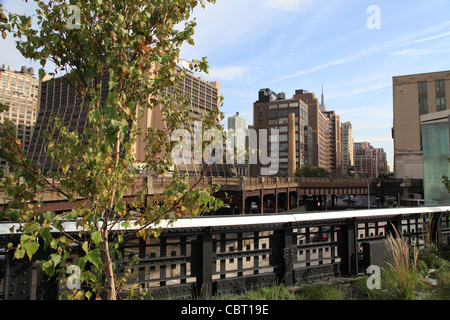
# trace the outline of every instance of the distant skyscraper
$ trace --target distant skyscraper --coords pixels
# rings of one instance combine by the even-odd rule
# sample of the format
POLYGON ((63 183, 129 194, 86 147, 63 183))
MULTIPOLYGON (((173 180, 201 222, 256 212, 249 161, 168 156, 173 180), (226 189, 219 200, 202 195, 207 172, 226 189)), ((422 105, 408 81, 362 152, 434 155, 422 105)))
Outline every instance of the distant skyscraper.
POLYGON ((347 174, 349 168, 354 166, 353 137, 352 125, 351 122, 346 122, 341 124, 341 172, 343 175, 347 174))
POLYGON ((308 149, 309 154, 308 159, 308 165, 323 168, 330 172, 331 170, 329 148, 328 125, 328 121, 324 114, 320 110, 320 104, 314 93, 311 93, 306 90, 300 89, 302 90, 296 90, 294 97, 300 99, 308 105, 308 126, 309 126, 311 135, 309 140, 308 149))
POLYGON ((236 172, 238 176, 248 176, 249 172, 249 168, 248 157, 245 151, 247 150, 248 146, 248 139, 246 135, 247 129, 247 122, 244 116, 239 115, 239 112, 236 112, 236 114, 232 116, 228 117, 228 139, 234 139, 233 147, 237 149, 231 151, 235 152, 235 166, 236 172))
MULTIPOLYGON (((33 68, 22 67, 20 71, 14 71, 10 65, 2 65, 0 69, 0 103, 4 104, 9 106, 9 112, 0 113, 0 124, 7 120, 12 122, 16 129, 16 139, 21 141, 25 153, 30 143, 31 137, 35 127, 37 114, 39 110, 39 80, 34 77, 34 72, 33 68)), ((0 159, 0 170, 9 167, 5 160, 0 159)))
MULTIPOLYGON (((55 138, 59 135, 51 121, 52 114, 57 113, 68 127, 70 131, 77 129, 80 134, 84 131, 87 125, 87 108, 81 108, 82 104, 90 102, 84 97, 76 94, 75 88, 67 83, 63 77, 50 81, 42 82, 41 108, 39 112, 37 124, 28 152, 27 157, 45 173, 58 170, 59 166, 57 162, 46 155, 45 148, 48 143, 43 134, 43 130, 48 130, 55 138)), ((201 115, 219 107, 220 85, 216 82, 208 82, 195 75, 180 64, 178 68, 185 70, 185 78, 179 83, 177 88, 167 88, 168 94, 189 94, 191 98, 189 114, 190 119, 196 119, 201 115)), ((210 165, 181 163, 177 166, 177 170, 193 175, 199 175, 204 169, 206 175, 223 176, 230 176, 235 175, 234 166, 224 163, 215 163, 210 165)), ((150 127, 166 130, 160 110, 157 106, 151 110, 146 108, 139 124, 145 134, 150 127)), ((143 162, 145 158, 144 134, 137 139, 134 147, 135 161, 138 165, 143 162)), ((106 72, 99 80, 102 84, 101 103, 105 101, 108 95, 108 87, 109 76, 106 72)), ((183 124, 193 133, 195 121, 183 124)))
POLYGON ((340 131, 341 127, 340 122, 340 116, 333 111, 321 111, 328 120, 328 147, 329 151, 330 173, 333 175, 341 175, 341 135, 340 131))
POLYGON ((387 160, 387 155, 383 148, 376 148, 377 155, 378 161, 377 159, 378 165, 378 173, 387 175, 391 172, 390 171, 387 160))
POLYGON ((324 93, 323 84, 322 85, 321 101, 320 106, 320 111, 323 112, 327 111, 327 109, 325 105, 324 97, 324 93))
POLYGON ((236 112, 236 114, 232 116, 228 117, 228 129, 237 130, 241 129, 242 130, 247 130, 247 122, 245 117, 239 115, 239 112, 236 112))
MULTIPOLYGON (((38 114, 36 126, 27 153, 27 158, 39 169, 46 175, 59 170, 59 166, 58 162, 47 155, 46 148, 49 142, 44 135, 45 130, 58 141, 59 136, 59 132, 51 118, 56 113, 62 120, 64 125, 68 126, 69 131, 77 130, 80 135, 86 130, 88 123, 88 107, 81 107, 89 103, 89 99, 77 93, 75 86, 68 83, 65 77, 60 77, 50 81, 43 81, 41 84, 40 109, 38 114)), ((105 74, 99 81, 102 83, 101 104, 105 101, 108 94, 108 85, 109 75, 105 74)))
POLYGON ((360 143, 354 143, 354 165, 355 171, 359 174, 368 178, 378 178, 378 155, 376 149, 373 148, 369 142, 362 142, 360 143))
MULTIPOLYGON (((261 89, 259 92, 259 99, 254 103, 253 122, 253 127, 259 135, 261 129, 279 129, 279 170, 276 174, 280 176, 285 176, 292 175, 295 170, 306 164, 308 156, 307 136, 308 132, 308 105, 297 96, 287 100, 284 93, 275 94, 271 89, 261 89)), ((250 169, 251 176, 260 176, 260 164, 256 165, 251 164, 250 169)))

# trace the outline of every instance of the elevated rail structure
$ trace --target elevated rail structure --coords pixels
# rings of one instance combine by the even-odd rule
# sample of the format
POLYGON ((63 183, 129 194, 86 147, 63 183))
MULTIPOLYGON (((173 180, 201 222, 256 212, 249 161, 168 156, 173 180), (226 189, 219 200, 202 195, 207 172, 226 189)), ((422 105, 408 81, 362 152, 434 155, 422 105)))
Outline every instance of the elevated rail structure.
MULTIPOLYGON (((352 275, 364 272, 369 265, 382 265, 387 257, 383 239, 396 228, 407 238, 420 244, 431 236, 434 240, 448 243, 450 236, 450 207, 422 207, 370 210, 354 210, 297 214, 277 214, 200 217, 192 219, 181 219, 173 225, 162 225, 165 230, 158 239, 149 239, 145 241, 135 238, 129 241, 124 248, 124 257, 138 255, 140 259, 130 278, 130 286, 136 284, 149 288, 156 299, 193 299, 199 297, 210 297, 222 294, 236 294, 252 288, 283 283, 289 287, 300 281, 307 281, 352 275)), ((7 243, 18 241, 19 234, 10 234, 11 223, 0 223, 0 285, 1 299, 57 299, 63 289, 64 279, 49 279, 38 270, 34 262, 13 259, 12 253, 6 251, 7 243)), ((116 262, 117 272, 121 272, 128 259, 116 262)), ((67 221, 67 231, 76 233, 75 224, 67 221)), ((74 250, 74 254, 82 254, 82 250, 74 250)))
MULTIPOLYGON (((339 195, 371 195, 377 197, 397 197, 401 191, 401 181, 376 179, 371 180, 352 178, 289 178, 269 177, 247 178, 243 177, 237 178, 205 177, 201 178, 189 177, 189 183, 200 187, 210 185, 221 186, 220 190, 215 196, 222 199, 229 208, 228 213, 233 214, 264 213, 277 213, 299 207, 299 198, 310 196, 323 203, 324 208, 327 204, 323 197, 329 196, 333 199, 339 195), (257 207, 251 211, 252 205, 257 207)), ((46 210, 55 211, 69 211, 75 207, 75 202, 70 203, 56 191, 49 187, 40 194, 42 200, 46 205, 46 210)), ((154 195, 162 193, 165 187, 170 186, 172 179, 168 177, 141 176, 137 183, 138 187, 146 184, 148 197, 152 199, 154 195)), ((4 193, 0 192, 0 210, 2 209, 3 201, 5 197, 4 193)), ((127 195, 131 201, 134 196, 131 191, 127 195)), ((79 196, 78 201, 89 201, 79 196)))

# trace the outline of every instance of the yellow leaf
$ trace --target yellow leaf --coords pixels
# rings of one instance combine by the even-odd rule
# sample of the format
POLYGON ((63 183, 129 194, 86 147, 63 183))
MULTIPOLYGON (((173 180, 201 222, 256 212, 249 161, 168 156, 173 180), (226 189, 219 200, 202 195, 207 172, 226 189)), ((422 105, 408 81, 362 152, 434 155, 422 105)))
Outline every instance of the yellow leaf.
POLYGON ((84 300, 84 298, 85 296, 83 291, 78 291, 74 298, 76 300, 84 300))

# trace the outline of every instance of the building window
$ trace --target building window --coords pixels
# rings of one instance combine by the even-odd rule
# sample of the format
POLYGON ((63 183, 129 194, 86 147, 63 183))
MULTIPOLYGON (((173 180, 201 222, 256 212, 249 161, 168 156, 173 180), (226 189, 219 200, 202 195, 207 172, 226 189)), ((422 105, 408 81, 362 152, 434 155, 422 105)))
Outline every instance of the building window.
POLYGON ((428 113, 427 85, 427 82, 420 82, 418 83, 419 101, 419 112, 421 115, 424 114, 428 113))
POLYGON ((279 121, 280 126, 281 125, 288 124, 288 118, 280 118, 279 121))
POLYGON ((436 96, 436 107, 437 111, 441 111, 446 109, 445 100, 445 85, 444 80, 437 80, 436 82, 435 80, 436 96))
POLYGON ((441 111, 446 109, 445 101, 445 97, 439 97, 441 98, 436 98, 437 111, 441 111))
POLYGON ((419 82, 418 85, 419 90, 419 94, 427 94, 427 82, 419 82))
POLYGON ((435 82, 436 86, 436 90, 437 94, 439 92, 445 92, 444 80, 438 80, 436 81, 435 82))
POLYGON ((279 112, 279 116, 287 116, 288 115, 288 111, 286 110, 280 110, 279 112))

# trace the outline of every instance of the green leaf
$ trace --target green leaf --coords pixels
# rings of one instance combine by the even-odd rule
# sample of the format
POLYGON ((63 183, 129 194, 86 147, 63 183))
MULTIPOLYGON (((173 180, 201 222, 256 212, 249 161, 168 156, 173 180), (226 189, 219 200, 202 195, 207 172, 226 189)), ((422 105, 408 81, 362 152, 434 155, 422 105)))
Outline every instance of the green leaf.
POLYGON ((88 261, 92 263, 92 264, 98 268, 101 261, 100 253, 99 249, 94 249, 90 251, 86 254, 86 256, 88 261))
POLYGON ((92 233, 91 238, 94 242, 96 246, 99 246, 101 239, 101 233, 100 231, 96 231, 92 233))
POLYGON ((51 228, 49 227, 45 228, 43 228, 39 230, 39 234, 46 242, 51 241, 52 238, 51 233, 51 228))
POLYGON ((39 78, 41 79, 45 77, 46 73, 44 69, 39 69, 39 78))
POLYGON ((0 112, 8 111, 9 110, 9 106, 4 104, 0 103, 0 112))
POLYGON ((31 261, 32 257, 38 249, 39 247, 39 243, 35 242, 28 242, 28 243, 24 245, 24 246, 26 250, 27 255, 31 261))
POLYGON ((60 255, 58 254, 51 254, 50 256, 50 260, 51 260, 54 266, 56 266, 60 263, 62 259, 60 255))
POLYGON ((17 248, 14 253, 14 258, 16 259, 20 259, 24 258, 25 254, 25 250, 20 248, 17 248))
POLYGON ((90 122, 97 122, 99 119, 101 114, 100 110, 96 109, 89 111, 89 118, 90 122))
POLYGON ((85 253, 88 253, 89 249, 89 243, 86 241, 82 244, 82 248, 85 253))

